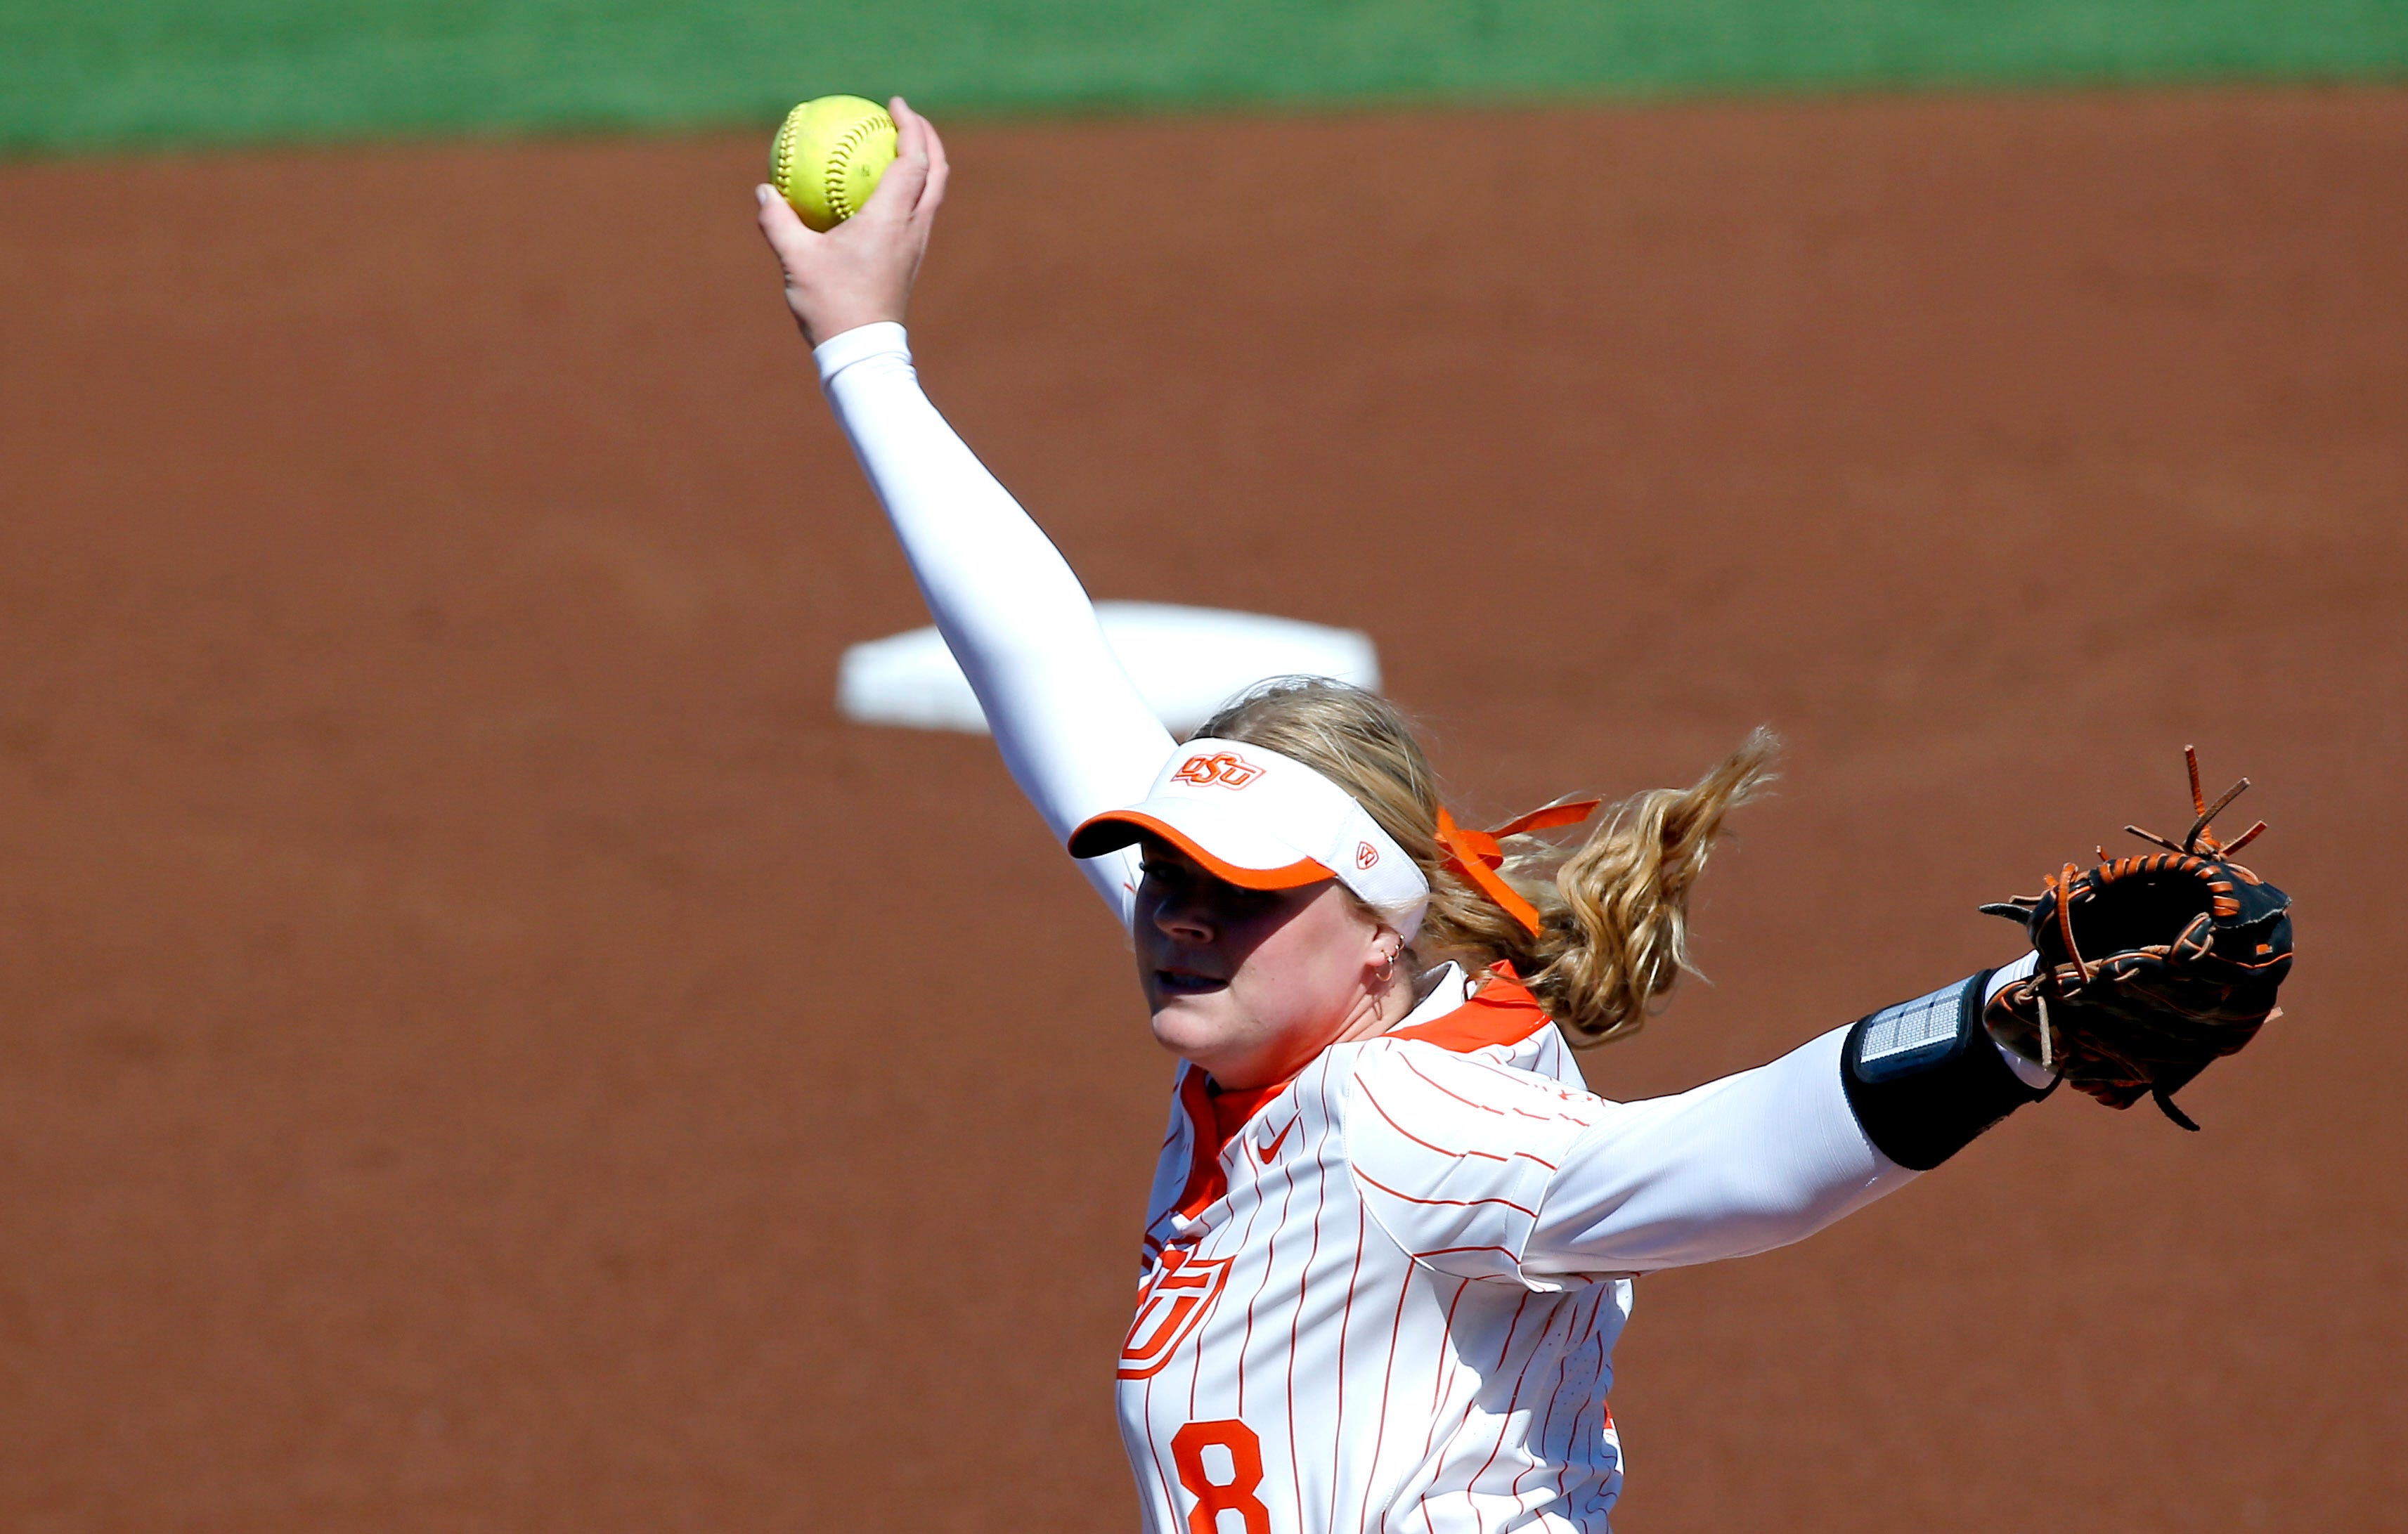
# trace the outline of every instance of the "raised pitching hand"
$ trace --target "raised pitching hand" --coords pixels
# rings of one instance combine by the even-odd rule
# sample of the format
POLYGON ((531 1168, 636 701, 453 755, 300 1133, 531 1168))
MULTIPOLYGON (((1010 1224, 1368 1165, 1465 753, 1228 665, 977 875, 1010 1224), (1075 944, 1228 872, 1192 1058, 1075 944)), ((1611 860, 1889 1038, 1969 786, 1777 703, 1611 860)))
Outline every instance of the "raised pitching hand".
POLYGON ((896 156, 861 212, 824 234, 810 229, 769 184, 756 187, 759 226, 781 266, 786 302, 807 340, 813 346, 859 325, 903 319, 949 175, 944 149, 934 126, 898 96, 888 104, 897 128, 896 156))

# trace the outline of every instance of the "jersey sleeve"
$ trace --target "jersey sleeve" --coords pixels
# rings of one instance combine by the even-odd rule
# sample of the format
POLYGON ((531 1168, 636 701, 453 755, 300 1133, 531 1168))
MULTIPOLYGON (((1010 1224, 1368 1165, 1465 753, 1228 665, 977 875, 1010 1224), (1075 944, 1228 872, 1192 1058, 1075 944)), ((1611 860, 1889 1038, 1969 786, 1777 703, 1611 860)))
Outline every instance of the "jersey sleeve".
MULTIPOLYGON (((938 628, 971 683, 1010 771, 1059 841, 1088 816, 1140 800, 1175 743, 1146 706, 1106 640, 1085 592, 1055 547, 948 424, 922 392, 900 323, 877 323, 847 331, 822 343, 814 351, 824 393, 886 512, 938 628)), ((1082 864, 1089 881, 1125 924, 1137 878, 1135 852, 1125 849, 1082 864)))
POLYGON ((1627 1103, 1598 1102, 1592 1121, 1565 1147, 1543 1189, 1523 1258, 1524 1270, 1537 1274, 1631 1273, 1751 1254, 1801 1240, 1914 1177, 1870 1144, 1848 1103, 1839 1064, 1847 1028, 1819 1037, 1778 1060, 1675 1096, 1627 1103))
POLYGON ((1419 1041, 1393 1039, 1368 1044, 1357 1063, 1344 1113, 1349 1168, 1371 1220, 1412 1260, 1451 1276, 1551 1290, 1568 1286, 1561 1276, 1532 1273, 1524 1260, 1552 1180, 1566 1154, 1603 1105, 1597 1099, 1533 1075, 1419 1041))

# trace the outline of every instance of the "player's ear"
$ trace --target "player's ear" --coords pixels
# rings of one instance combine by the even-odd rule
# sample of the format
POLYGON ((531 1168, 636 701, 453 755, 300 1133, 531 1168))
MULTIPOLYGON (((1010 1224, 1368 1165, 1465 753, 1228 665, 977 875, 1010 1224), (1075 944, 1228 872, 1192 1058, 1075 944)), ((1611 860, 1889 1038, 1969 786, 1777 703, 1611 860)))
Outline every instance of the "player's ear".
POLYGON ((1370 961, 1376 982, 1384 984, 1393 978, 1403 951, 1404 943, 1401 934, 1392 927, 1383 924, 1374 928, 1371 945, 1370 961))

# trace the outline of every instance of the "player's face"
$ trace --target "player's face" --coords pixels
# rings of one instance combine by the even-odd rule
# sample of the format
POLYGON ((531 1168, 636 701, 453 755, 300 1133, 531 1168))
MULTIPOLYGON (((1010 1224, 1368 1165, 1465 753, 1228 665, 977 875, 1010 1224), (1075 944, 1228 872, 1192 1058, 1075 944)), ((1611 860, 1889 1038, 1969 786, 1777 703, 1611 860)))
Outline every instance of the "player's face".
POLYGON ((1148 840, 1132 929, 1139 970, 1158 1042, 1207 1070, 1225 1088, 1244 1088, 1283 1079, 1337 1039, 1376 1032, 1383 1024, 1380 978, 1395 942, 1333 880, 1288 890, 1254 891, 1223 882, 1169 844, 1148 840))

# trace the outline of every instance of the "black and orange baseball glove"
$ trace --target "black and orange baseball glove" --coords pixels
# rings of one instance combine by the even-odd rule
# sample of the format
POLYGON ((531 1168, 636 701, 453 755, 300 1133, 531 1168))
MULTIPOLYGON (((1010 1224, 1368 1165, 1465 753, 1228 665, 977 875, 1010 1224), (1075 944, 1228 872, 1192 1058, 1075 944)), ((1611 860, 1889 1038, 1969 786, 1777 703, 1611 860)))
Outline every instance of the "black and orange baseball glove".
POLYGON ((2261 821, 2227 844, 2210 834, 2211 822, 2249 785, 2244 777, 2210 806, 2201 794, 2195 751, 2186 748, 2196 821, 2179 843, 2132 826, 2125 828, 2164 851, 2100 861, 2086 871, 2070 863, 2039 894, 1980 908, 2022 924, 2039 957, 2033 975, 2005 986, 1988 1001, 1984 1020, 2000 1041, 2104 1104, 2123 1110, 2147 1096, 2185 1129, 2199 1127, 2170 1098, 2214 1060, 2242 1049, 2279 1010, 2275 999, 2294 956, 2288 896, 2231 858, 2266 828, 2261 821))

